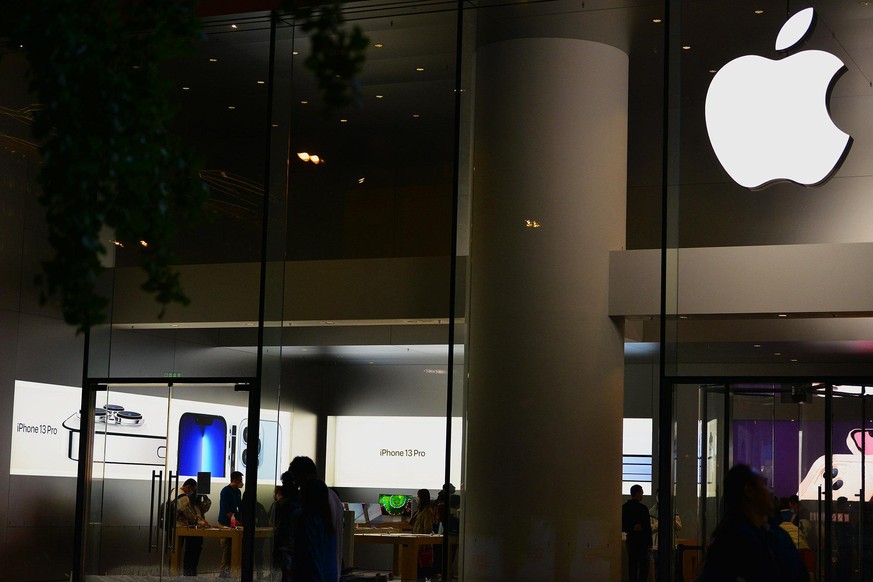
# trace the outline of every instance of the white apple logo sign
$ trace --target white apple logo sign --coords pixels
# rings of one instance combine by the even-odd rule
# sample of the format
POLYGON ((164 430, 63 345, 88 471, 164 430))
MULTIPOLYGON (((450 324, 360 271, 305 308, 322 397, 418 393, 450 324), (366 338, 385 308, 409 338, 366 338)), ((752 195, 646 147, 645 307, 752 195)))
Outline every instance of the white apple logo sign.
MULTIPOLYGON (((721 68, 711 82, 705 101, 705 117, 708 134, 717 158, 734 181, 747 188, 758 189, 778 181, 790 181, 806 186, 820 185, 831 177, 848 153, 853 138, 834 125, 828 110, 828 97, 834 82, 846 68, 843 62, 833 54, 817 50, 806 50, 780 60, 772 60, 754 55, 742 56, 731 61, 721 68)), ((815 17, 812 7, 794 14, 783 26, 774 45, 777 51, 787 51, 804 40, 814 27, 815 17)))

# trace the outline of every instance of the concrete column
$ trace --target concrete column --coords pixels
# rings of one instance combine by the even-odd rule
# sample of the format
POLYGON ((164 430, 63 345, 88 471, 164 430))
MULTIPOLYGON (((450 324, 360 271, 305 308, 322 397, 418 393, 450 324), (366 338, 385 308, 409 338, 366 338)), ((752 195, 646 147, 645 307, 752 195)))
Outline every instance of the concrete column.
POLYGON ((470 290, 465 493, 462 519, 465 581, 492 580, 620 580, 621 445, 623 390, 623 340, 620 328, 608 317, 609 251, 623 249, 625 239, 628 57, 620 50, 596 42, 553 38, 525 38, 480 47, 477 57, 470 290))

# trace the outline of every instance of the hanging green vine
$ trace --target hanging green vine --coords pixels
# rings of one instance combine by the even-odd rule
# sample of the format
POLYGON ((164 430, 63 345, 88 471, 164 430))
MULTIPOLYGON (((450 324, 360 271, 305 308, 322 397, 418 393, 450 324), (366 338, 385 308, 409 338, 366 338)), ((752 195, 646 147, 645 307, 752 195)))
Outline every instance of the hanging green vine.
POLYGON ((322 113, 327 116, 333 111, 358 102, 360 98, 359 77, 363 69, 369 40, 363 33, 359 26, 347 27, 341 2, 329 3, 315 7, 309 2, 298 0, 286 0, 285 7, 301 25, 302 30, 309 35, 311 47, 310 53, 305 62, 305 66, 315 75, 323 100, 322 113))
POLYGON ((129 1, 95 0, 83 6, 80 0, 55 0, 51 2, 22 2, 10 13, 19 15, 9 32, 13 45, 24 50, 31 67, 30 88, 41 107, 34 114, 33 132, 41 142, 42 167, 38 178, 42 188, 39 200, 45 210, 49 241, 56 255, 43 263, 41 301, 58 296, 65 321, 83 332, 104 321, 108 299, 97 293, 96 285, 106 249, 99 235, 104 226, 115 230, 117 240, 146 241, 141 258, 147 277, 142 289, 153 294, 160 304, 189 302, 171 265, 171 243, 180 221, 198 215, 208 192, 197 176, 195 159, 169 130, 173 112, 166 98, 166 83, 160 78, 158 63, 189 47, 201 36, 192 1, 167 0, 129 1))
MULTIPOLYGON (((108 299, 97 292, 97 284, 106 250, 99 233, 106 227, 114 230, 119 241, 144 241, 141 256, 146 279, 142 287, 164 306, 172 302, 189 304, 172 263, 171 243, 180 223, 200 216, 209 191, 198 175, 199 163, 170 130, 174 110, 167 101, 168 87, 157 69, 160 63, 192 47, 202 35, 193 0, 91 0, 83 5, 82 0, 12 0, 5 14, 16 14, 16 20, 0 22, 0 34, 11 40, 11 48, 24 51, 31 67, 30 88, 41 107, 34 114, 33 130, 41 145, 42 165, 38 179, 43 190, 39 199, 45 210, 49 242, 55 255, 44 263, 39 281, 43 303, 57 296, 65 321, 81 332, 105 321, 108 299)), ((358 27, 345 31, 340 3, 318 8, 287 0, 287 7, 310 36, 313 48, 306 65, 318 78, 326 112, 354 102, 367 41, 358 27)))

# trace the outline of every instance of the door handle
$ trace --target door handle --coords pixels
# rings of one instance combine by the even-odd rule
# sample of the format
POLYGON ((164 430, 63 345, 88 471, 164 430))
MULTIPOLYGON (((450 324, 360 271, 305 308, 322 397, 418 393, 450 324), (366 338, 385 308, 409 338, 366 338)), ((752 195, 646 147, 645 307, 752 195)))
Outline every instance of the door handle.
MULTIPOLYGON (((150 503, 149 520, 148 547, 149 554, 153 549, 157 549, 158 545, 158 535, 160 534, 155 533, 155 544, 152 543, 152 535, 155 530, 155 524, 156 518, 160 524, 160 503, 156 504, 155 486, 157 481, 158 486, 160 489, 162 478, 162 472, 152 470, 151 499, 150 503)), ((161 494, 159 489, 157 497, 158 502, 161 498, 161 494)))

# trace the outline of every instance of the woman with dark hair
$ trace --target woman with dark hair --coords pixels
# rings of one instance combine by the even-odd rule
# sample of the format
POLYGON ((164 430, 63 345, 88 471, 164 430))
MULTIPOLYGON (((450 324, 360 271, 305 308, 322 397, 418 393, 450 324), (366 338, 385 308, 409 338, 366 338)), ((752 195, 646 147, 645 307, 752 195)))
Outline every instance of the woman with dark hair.
POLYGON ((288 471, 281 476, 282 485, 276 488, 274 495, 276 500, 273 513, 274 542, 273 555, 274 566, 281 570, 282 575, 281 582, 290 582, 292 578, 292 568, 294 549, 294 519, 300 508, 298 491, 288 471))
POLYGON ((338 578, 336 532, 334 528, 328 490, 324 482, 311 478, 300 486, 300 510, 297 516, 294 531, 294 553, 292 563, 293 580, 297 581, 316 582, 335 582, 338 578))
POLYGON ((747 465, 737 464, 729 470, 724 480, 723 494, 724 514, 714 533, 699 582, 734 582, 738 580, 749 582, 808 582, 808 575, 799 554, 787 534, 778 526, 772 527, 770 522, 774 512, 773 500, 765 477, 747 465))
MULTIPOLYGON (((409 520, 414 534, 433 534, 434 520, 434 508, 431 502, 430 493, 428 489, 421 489, 417 491, 418 505, 418 509, 409 520)), ((419 547, 418 560, 419 574, 424 576, 429 577, 433 568, 434 560, 434 551, 432 545, 423 545, 419 547)))

